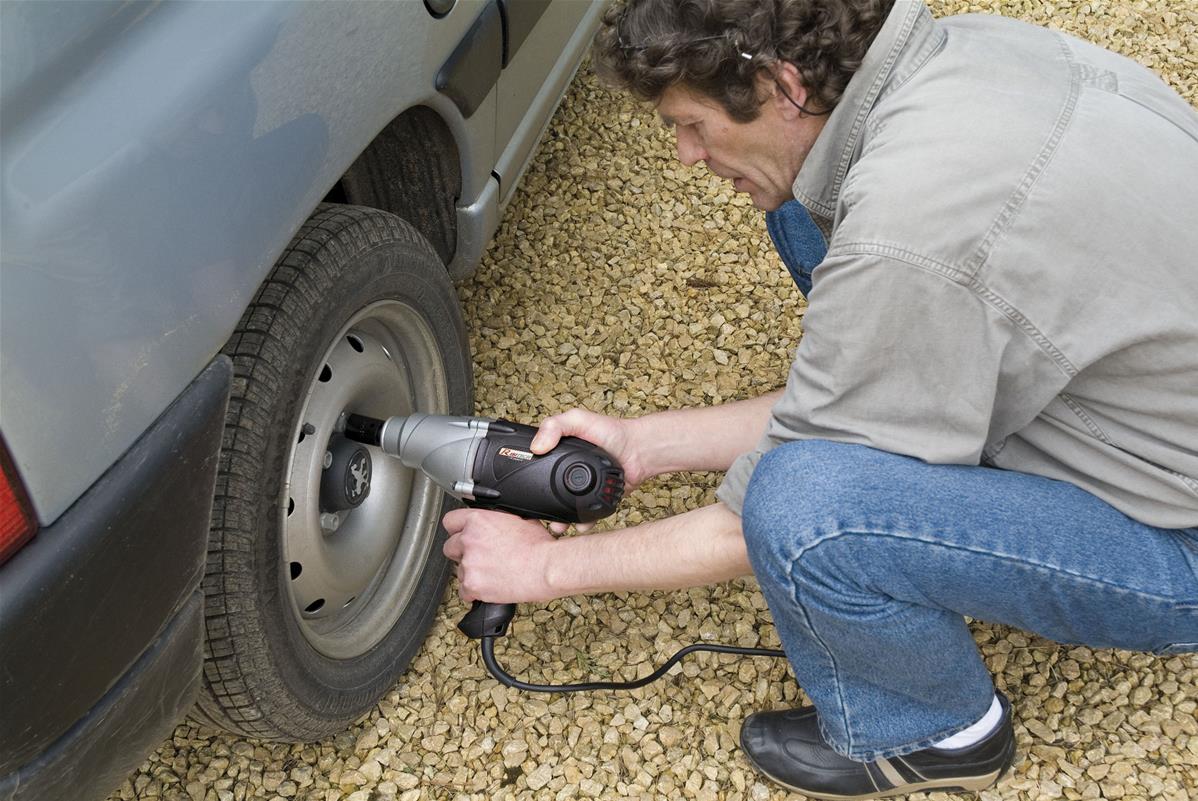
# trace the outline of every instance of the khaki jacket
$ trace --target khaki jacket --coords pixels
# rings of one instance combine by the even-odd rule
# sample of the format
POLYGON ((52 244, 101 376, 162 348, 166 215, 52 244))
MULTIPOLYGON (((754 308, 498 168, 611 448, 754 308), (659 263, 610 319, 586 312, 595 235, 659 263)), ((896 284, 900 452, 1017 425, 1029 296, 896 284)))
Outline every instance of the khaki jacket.
POLYGON ((1198 527, 1198 114, 1150 71, 1125 58, 1058 32, 992 16, 964 16, 935 21, 922 2, 899 0, 794 182, 794 196, 810 210, 829 238, 828 257, 815 269, 803 333, 786 388, 757 449, 734 462, 717 495, 739 514, 748 481, 761 454, 784 441, 815 438, 862 444, 935 463, 982 464, 1070 481, 1145 524, 1173 528, 1198 527))

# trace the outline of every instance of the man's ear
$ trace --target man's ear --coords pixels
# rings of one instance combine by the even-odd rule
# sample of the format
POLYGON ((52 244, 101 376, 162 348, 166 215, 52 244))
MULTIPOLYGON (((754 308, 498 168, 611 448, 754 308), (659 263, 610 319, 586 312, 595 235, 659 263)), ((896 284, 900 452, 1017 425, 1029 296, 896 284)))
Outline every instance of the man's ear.
POLYGON ((786 119, 798 118, 805 115, 799 107, 807 108, 808 92, 802 80, 801 74, 793 64, 783 61, 779 61, 773 67, 773 78, 776 84, 773 99, 779 113, 786 119))

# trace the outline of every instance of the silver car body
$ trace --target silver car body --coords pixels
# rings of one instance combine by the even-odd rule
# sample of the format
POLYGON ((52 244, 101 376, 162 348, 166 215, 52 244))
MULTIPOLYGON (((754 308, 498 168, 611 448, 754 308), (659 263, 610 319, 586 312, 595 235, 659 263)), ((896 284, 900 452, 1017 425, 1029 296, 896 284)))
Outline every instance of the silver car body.
POLYGON ((42 525, 52 523, 125 452, 217 353, 293 233, 368 145, 397 115, 417 105, 432 109, 450 129, 461 158, 461 191, 456 203, 457 239, 449 269, 456 278, 472 271, 598 23, 603 3, 589 0, 507 0, 540 4, 535 26, 477 109, 467 117, 431 80, 493 0, 460 0, 439 19, 419 0, 137 3, 95 0, 88 2, 0 3, 0 155, 2 162, 0 217, 0 427, 42 525))

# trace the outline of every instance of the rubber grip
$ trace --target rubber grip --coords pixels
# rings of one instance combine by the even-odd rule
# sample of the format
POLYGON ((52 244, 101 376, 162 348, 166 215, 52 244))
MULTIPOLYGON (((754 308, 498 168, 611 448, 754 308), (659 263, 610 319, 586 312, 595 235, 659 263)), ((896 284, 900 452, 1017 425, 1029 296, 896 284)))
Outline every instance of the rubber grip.
POLYGON ((475 601, 471 609, 461 620, 458 624, 459 630, 472 639, 480 639, 484 637, 505 636, 507 632, 507 628, 516 611, 516 603, 499 604, 475 601))

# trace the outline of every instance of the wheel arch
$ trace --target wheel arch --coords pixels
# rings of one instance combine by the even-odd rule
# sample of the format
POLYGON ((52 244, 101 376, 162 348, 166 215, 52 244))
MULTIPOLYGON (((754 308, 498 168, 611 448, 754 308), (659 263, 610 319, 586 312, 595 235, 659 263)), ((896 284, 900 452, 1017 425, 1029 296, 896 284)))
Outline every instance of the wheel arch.
POLYGON ((392 120, 367 146, 331 190, 325 200, 375 208, 392 213, 410 223, 432 245, 441 261, 448 266, 456 252, 458 232, 456 202, 462 193, 462 161, 458 144, 448 124, 437 111, 425 104, 409 108, 392 120))

